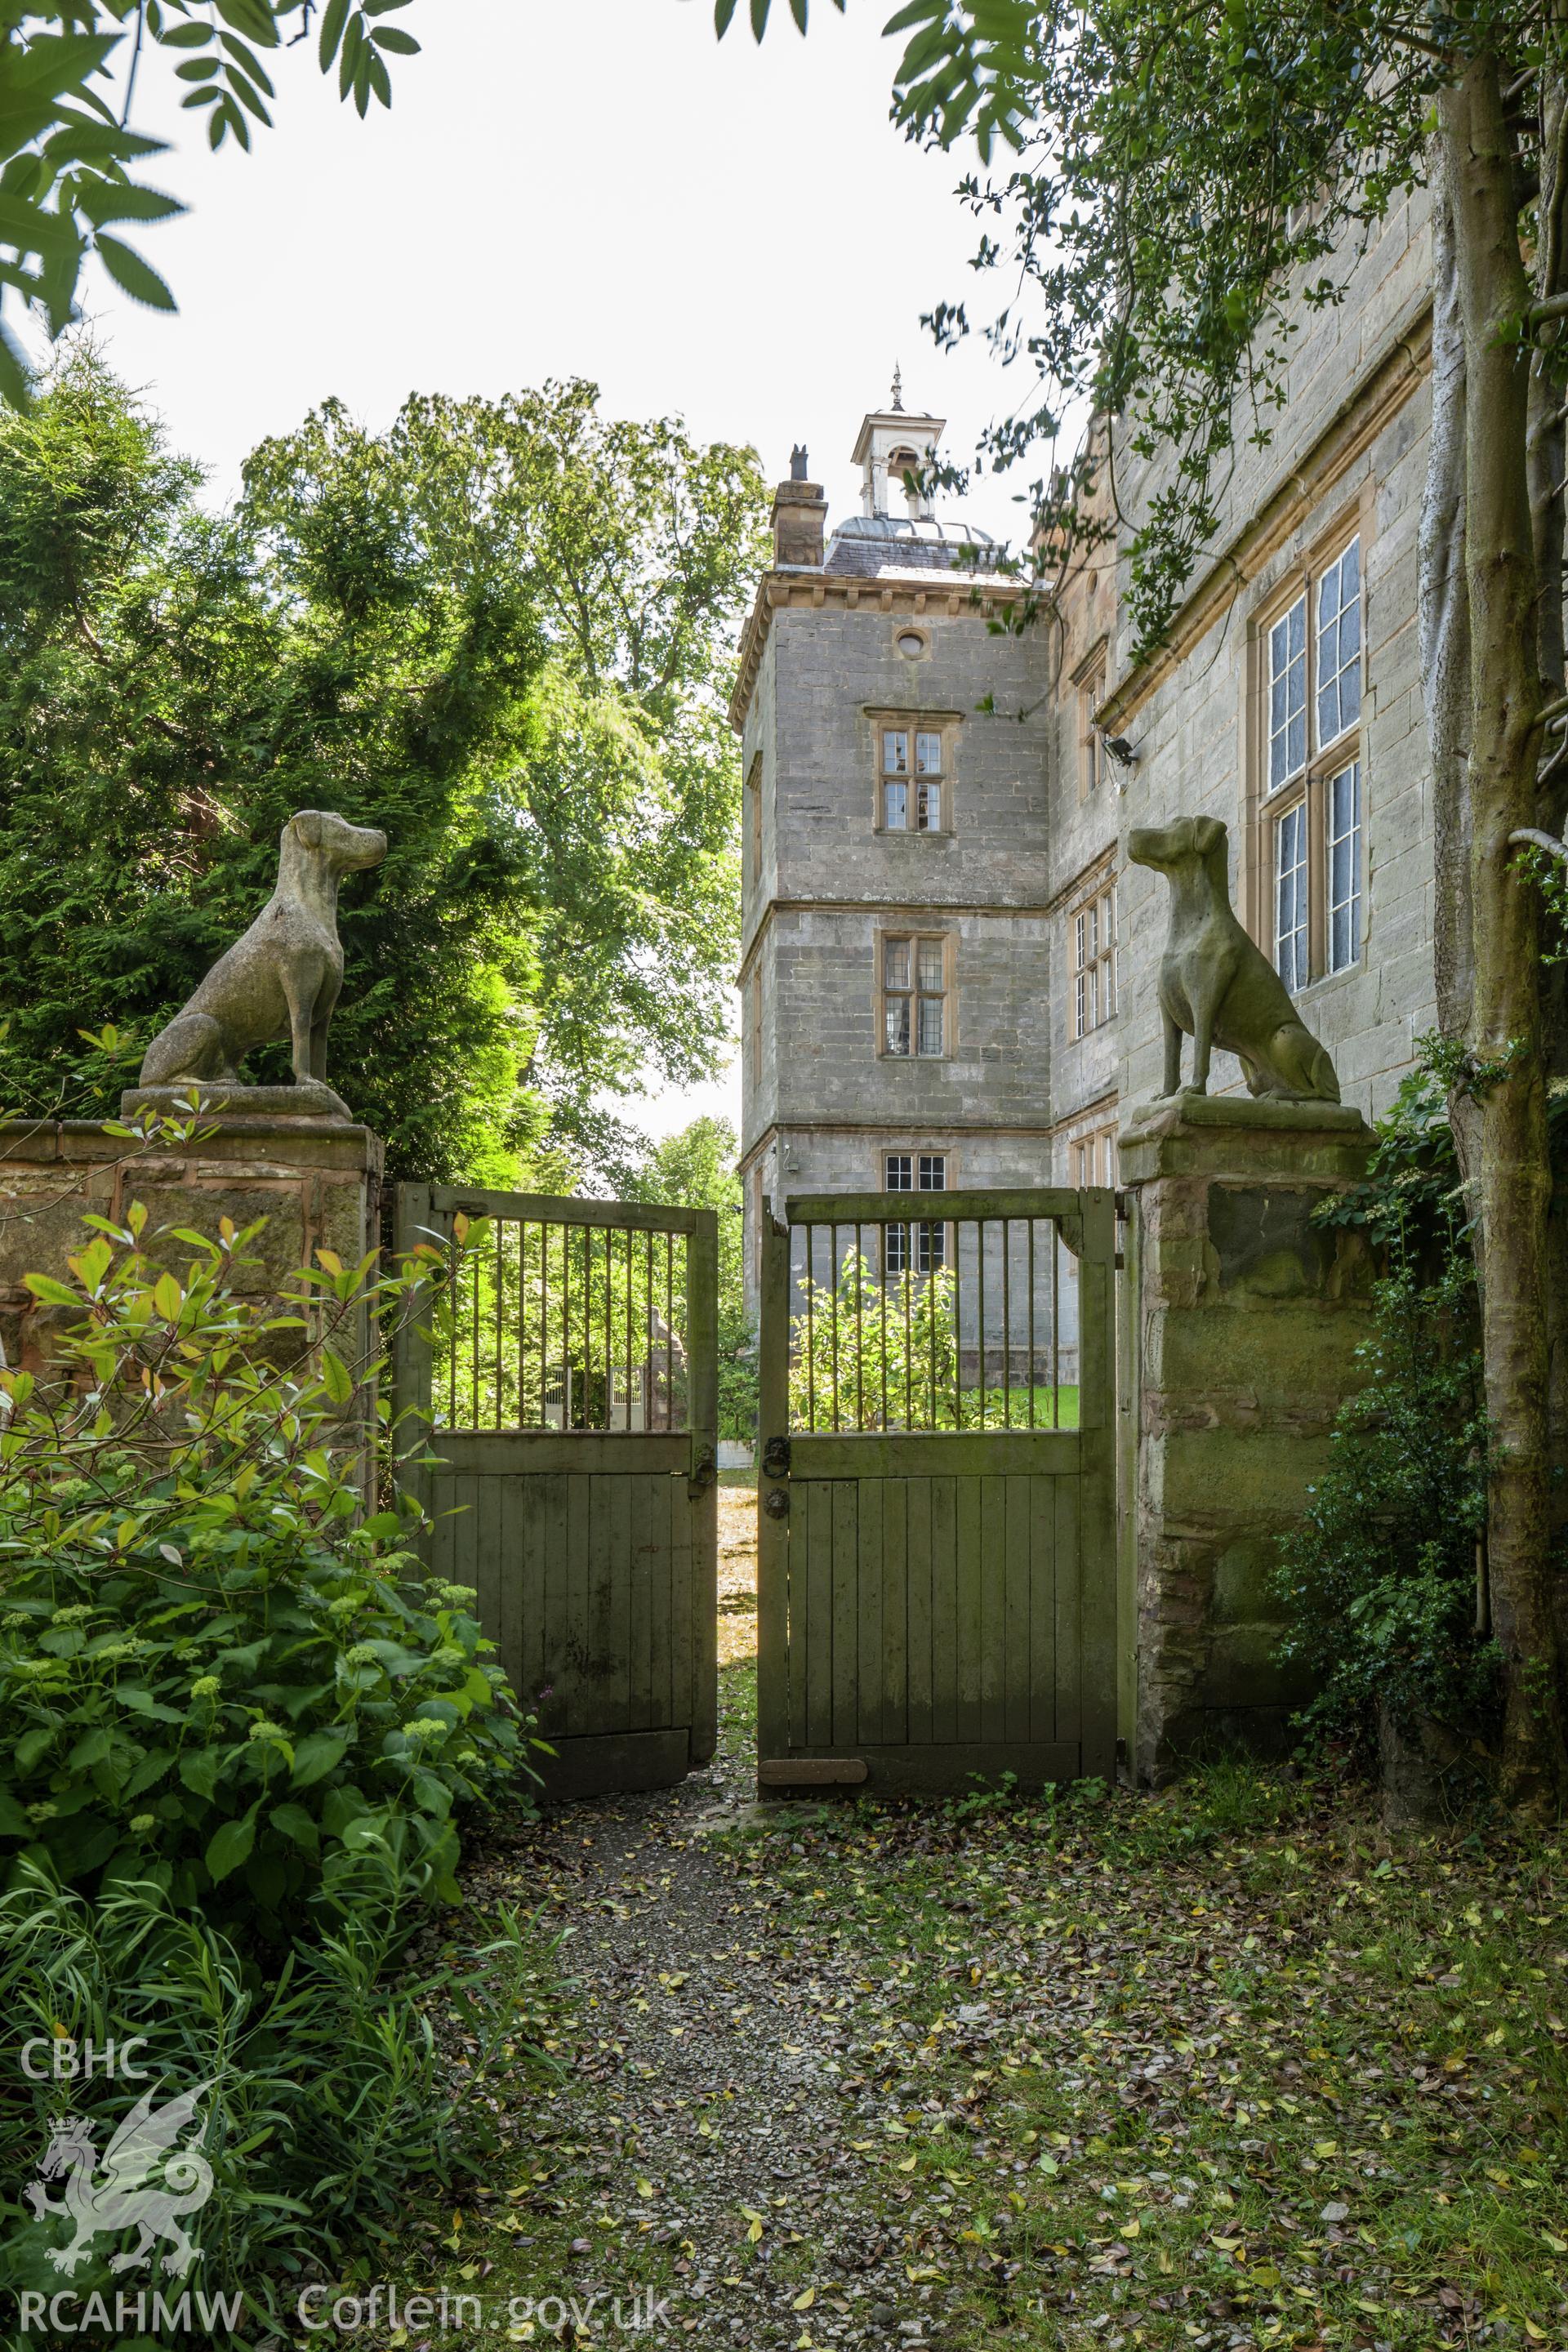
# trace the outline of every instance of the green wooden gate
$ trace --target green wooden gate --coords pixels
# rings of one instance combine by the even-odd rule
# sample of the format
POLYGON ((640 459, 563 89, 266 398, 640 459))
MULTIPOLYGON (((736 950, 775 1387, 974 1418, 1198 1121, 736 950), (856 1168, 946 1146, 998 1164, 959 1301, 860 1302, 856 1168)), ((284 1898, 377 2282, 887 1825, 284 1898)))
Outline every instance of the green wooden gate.
POLYGON ((880 1194, 790 1198, 781 1224, 765 1204, 763 1242, 759 1625, 759 1783, 765 1789, 827 1781, 948 1790, 1008 1771, 1031 1783, 1115 1773, 1118 1633, 1113 1341, 1114 1193, 1093 1190, 943 1194, 939 1216, 910 1221, 914 1197, 880 1194))
POLYGON ((552 1795, 665 1786, 711 1757, 716 1741, 716 1213, 405 1183, 396 1193, 395 1245, 401 1252, 431 1242, 452 1257, 455 1270, 426 1326, 401 1335, 395 1365, 396 1400, 428 1425, 428 1444, 408 1452, 405 1480, 432 1515, 426 1560, 434 1572, 477 1588, 479 1614, 520 1697, 535 1707, 556 1757, 537 1759, 552 1795))

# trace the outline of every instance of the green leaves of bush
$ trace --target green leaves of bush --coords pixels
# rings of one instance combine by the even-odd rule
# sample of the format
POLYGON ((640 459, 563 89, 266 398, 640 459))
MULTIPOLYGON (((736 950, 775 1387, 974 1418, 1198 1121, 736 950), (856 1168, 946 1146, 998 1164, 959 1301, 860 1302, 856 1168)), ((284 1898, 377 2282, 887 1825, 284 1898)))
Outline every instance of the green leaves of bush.
MULTIPOLYGON (((766 30, 771 12, 771 0, 749 0, 749 17, 754 37, 760 43, 766 30)), ((736 16, 741 0, 715 0, 715 27, 718 37, 723 37, 736 16)), ((809 0, 788 0, 791 14, 799 31, 803 34, 808 29, 809 0)), ((833 0, 833 4, 841 14, 846 12, 847 0, 833 0)))
MULTIPOLYGON (((269 1981, 231 1938, 146 1884, 110 1887, 95 1902, 55 1889, 24 1865, 0 1898, 0 1992, 15 2039, 144 2040, 143 2060, 170 2097, 201 2084, 202 2149, 214 2172, 214 2189, 200 2216, 201 2280, 209 2292, 244 2295, 249 2321, 244 2342, 290 2332, 303 2263, 335 2264, 348 2242, 405 2216, 412 2190, 494 2158, 491 2079, 519 2064, 551 2064, 518 2033, 521 1973, 541 1948, 531 1922, 506 1913, 470 1966, 411 1980, 400 1963, 408 1923, 402 1874, 388 1853, 373 1848, 361 1862, 351 1895, 269 1981), (429 2021, 437 2001, 462 2019, 466 2062, 458 2077, 441 2062, 429 2021)), ((14 2182, 35 2168, 64 2098, 92 2122, 101 2151, 147 2084, 100 2069, 68 2084, 14 2074, 0 2108, 0 2165, 14 2182)), ((0 2239, 0 2294, 58 2289, 61 2275, 49 2256, 71 2240, 74 2225, 56 2210, 30 2220, 14 2202, 0 2239)), ((101 2293, 111 2311, 120 2277, 109 2265, 135 2244, 136 2229, 102 2231, 70 2284, 81 2297, 101 2293)))
POLYGON ((509 1780, 524 1760, 519 1710, 462 1588, 426 1581, 407 1544, 417 1523, 404 1507, 363 1518, 352 1424, 341 1420, 374 1366, 350 1359, 355 1318, 411 1310, 433 1276, 428 1261, 379 1280, 325 1254, 277 1300, 256 1300, 237 1288, 248 1234, 178 1237, 200 1252, 180 1277, 142 1253, 142 1222, 134 1211, 122 1230, 107 1223, 70 1262, 79 1287, 30 1276, 39 1301, 89 1310, 88 1319, 57 1339, 67 1380, 0 1373, 0 1869, 24 1860, 84 1892, 133 1880, 274 1936, 314 1896, 333 1891, 371 1845, 395 1856, 406 1891, 426 1899, 456 1900, 457 1813, 509 1780))
POLYGON ((1471 1737, 1489 1732, 1497 1694, 1497 1651, 1478 1622, 1477 1546, 1486 1523, 1487 1430, 1477 1349, 1475 1278, 1441 1084, 1425 1068, 1408 1077, 1380 1130, 1367 1183, 1322 1206, 1321 1222, 1361 1227, 1383 1258, 1373 1339, 1363 1351, 1366 1387, 1342 1410, 1332 1438, 1332 1459, 1285 1546, 1277 1586, 1289 1619, 1280 1654, 1310 1669, 1318 1690, 1304 1717, 1307 1726, 1369 1748, 1381 1709, 1405 1733, 1429 1718, 1471 1737))
POLYGON ((219 1908, 251 1910, 268 1927, 288 1918, 370 1833, 393 1838, 420 1893, 456 1900, 454 1805, 480 1801, 521 1756, 517 1707, 464 1601, 405 1578, 413 1561, 388 1550, 388 1521, 330 1531, 241 1524, 194 1540, 178 1572, 146 1547, 106 1576, 92 1560, 40 1558, 11 1579, 0 1636, 0 1844, 47 1866, 62 1884, 86 1888, 134 1876, 163 1886, 182 1906, 226 1888, 219 1908))

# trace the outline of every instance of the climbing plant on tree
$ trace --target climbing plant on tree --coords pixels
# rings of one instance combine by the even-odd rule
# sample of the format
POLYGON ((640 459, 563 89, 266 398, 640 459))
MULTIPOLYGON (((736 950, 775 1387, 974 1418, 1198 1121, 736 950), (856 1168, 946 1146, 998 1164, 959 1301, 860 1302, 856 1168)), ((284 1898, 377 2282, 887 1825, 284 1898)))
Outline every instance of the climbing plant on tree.
MULTIPOLYGON (((1490 1609, 1505 1666, 1505 1778, 1521 1796, 1568 1784, 1562 1686, 1550 1593, 1549 1295, 1548 1083, 1559 1041, 1543 995, 1538 888, 1520 866, 1516 835, 1533 830, 1560 840, 1568 774, 1563 614, 1564 390, 1568 381, 1568 11, 1562 0, 908 0, 888 29, 906 35, 894 109, 912 135, 947 149, 974 139, 983 165, 963 186, 984 226, 976 267, 1005 289, 979 326, 1029 387, 987 443, 998 468, 1054 455, 1064 417, 1091 409, 1103 423, 1075 464, 1039 468, 1036 518, 1068 562, 1105 528, 1117 530, 1127 564, 1136 658, 1159 645, 1196 570, 1218 551, 1226 486, 1237 447, 1271 437, 1300 308, 1336 302, 1365 238, 1408 191, 1429 186, 1433 215, 1434 359, 1430 469, 1422 528, 1421 629, 1436 803, 1438 1007, 1449 1042, 1450 1108, 1482 1263, 1490 1609), (1119 469, 1133 458, 1142 477, 1135 513, 1115 516, 1119 469)), ((971 331, 963 304, 939 306, 931 322, 943 341, 971 331)))
POLYGON ((342 1087, 406 1172, 502 1181, 520 1151, 554 1150, 557 1177, 620 1149, 614 1108, 650 1069, 678 1083, 708 1074, 722 1040, 735 937, 732 843, 739 777, 720 691, 761 542, 762 487, 750 452, 693 446, 675 421, 616 425, 598 416, 593 387, 571 383, 494 404, 411 401, 387 434, 366 434, 332 404, 252 455, 237 505, 214 517, 195 505, 196 474, 87 350, 76 351, 30 414, 0 416, 0 1100, 39 1112, 53 1104, 85 1030, 110 1023, 145 1040, 271 889, 280 827, 298 807, 327 806, 388 832, 386 866, 345 888, 340 919, 348 971, 331 1051, 342 1087))

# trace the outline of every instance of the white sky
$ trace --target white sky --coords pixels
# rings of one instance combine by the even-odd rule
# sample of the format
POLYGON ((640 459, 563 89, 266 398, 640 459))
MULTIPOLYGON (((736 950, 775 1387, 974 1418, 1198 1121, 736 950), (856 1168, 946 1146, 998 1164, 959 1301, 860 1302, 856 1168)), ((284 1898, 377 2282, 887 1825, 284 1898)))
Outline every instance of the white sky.
MULTIPOLYGON (((395 103, 361 123, 302 48, 279 60, 277 124, 248 154, 208 152, 201 121, 169 100, 171 61, 154 56, 137 108, 138 128, 179 141, 145 175, 193 206, 185 219, 130 235, 172 285, 183 310, 174 320, 140 309, 95 272, 86 297, 111 363, 166 415, 175 445, 208 464, 216 493, 231 491, 247 449, 331 394, 379 428, 412 390, 488 394, 573 373, 597 381, 606 414, 682 413, 699 436, 752 442, 771 478, 787 474, 791 443, 804 438, 836 520, 858 503, 849 453, 862 412, 886 401, 894 360, 902 361, 906 404, 947 415, 949 454, 967 457, 983 425, 1014 389, 979 344, 944 357, 918 325, 921 310, 972 291, 976 223, 952 193, 971 158, 928 156, 909 146, 886 121, 897 47, 879 37, 892 0, 849 0, 847 18, 816 0, 809 39, 798 37, 784 1, 760 49, 742 24, 717 44, 710 0, 416 0, 394 18, 425 44, 420 58, 391 59, 395 103)), ((646 1122, 665 1132, 703 1109, 739 1110, 734 1078, 715 1088, 646 1106, 646 1122)), ((1017 530, 1010 485, 983 481, 963 510, 1000 535, 1017 530)))

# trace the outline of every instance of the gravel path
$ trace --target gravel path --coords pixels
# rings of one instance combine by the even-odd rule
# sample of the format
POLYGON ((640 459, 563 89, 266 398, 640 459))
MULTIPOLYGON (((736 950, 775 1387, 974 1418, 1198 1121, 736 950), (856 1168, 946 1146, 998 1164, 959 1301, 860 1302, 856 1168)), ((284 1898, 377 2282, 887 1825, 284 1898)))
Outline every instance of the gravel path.
MULTIPOLYGON (((471 1886, 478 1901, 547 1898, 549 1924, 566 1932, 560 1960, 573 2002, 558 2038, 571 2069, 533 2137, 544 2172, 533 2210, 510 2198, 510 2246, 480 2266, 488 2309, 501 2283, 542 2296, 628 2298, 639 2288, 667 2297, 665 2328, 700 2346, 864 2347, 866 2352, 907 2352, 928 2340, 921 2297, 866 2193, 825 2013, 849 2008, 854 1990, 796 1957, 790 1905, 758 1851, 763 1826, 774 1861, 791 1843, 754 1805, 755 1495, 730 1488, 721 1493, 721 1748, 713 1765, 673 1790, 555 1808, 471 1886)), ((500 2196, 482 2201, 477 2230, 494 2226, 500 2196)))

